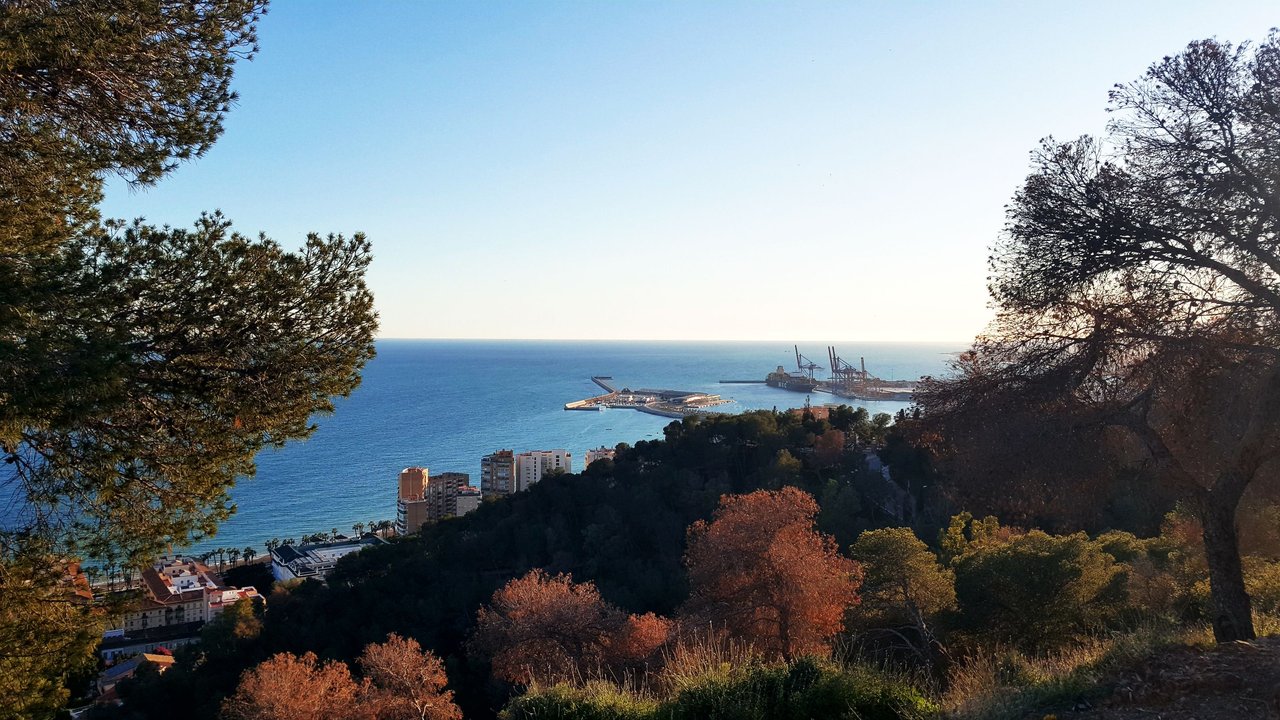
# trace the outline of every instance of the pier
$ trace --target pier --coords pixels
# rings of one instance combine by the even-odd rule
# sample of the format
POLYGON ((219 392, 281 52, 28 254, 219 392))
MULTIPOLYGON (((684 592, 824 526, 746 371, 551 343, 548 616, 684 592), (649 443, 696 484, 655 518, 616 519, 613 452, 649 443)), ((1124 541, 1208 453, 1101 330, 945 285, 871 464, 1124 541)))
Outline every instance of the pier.
POLYGON ((566 403, 563 409, 578 411, 599 411, 609 408, 633 409, 650 414, 673 418, 677 418, 708 413, 708 408, 732 402, 716 395, 693 391, 658 389, 617 389, 612 382, 612 376, 592 376, 591 381, 606 390, 605 394, 566 403))

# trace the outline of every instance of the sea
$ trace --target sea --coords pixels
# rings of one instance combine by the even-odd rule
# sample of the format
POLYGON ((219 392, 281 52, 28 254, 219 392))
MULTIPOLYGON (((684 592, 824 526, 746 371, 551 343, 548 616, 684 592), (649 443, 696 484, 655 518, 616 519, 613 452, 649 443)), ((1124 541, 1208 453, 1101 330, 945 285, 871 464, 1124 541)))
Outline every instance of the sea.
MULTIPOLYGON (((425 466, 433 473, 449 471, 469 473, 478 487, 480 457, 500 449, 527 450, 564 448, 573 454, 573 471, 581 470, 587 449, 658 438, 671 419, 630 410, 564 411, 565 403, 601 394, 592 376, 611 376, 616 387, 687 390, 717 394, 732 402, 713 408, 721 412, 802 407, 807 395, 757 384, 721 384, 719 380, 760 380, 779 365, 795 371, 794 344, 774 342, 718 342, 378 340, 376 357, 365 367, 362 384, 349 397, 337 400, 335 413, 317 417, 313 436, 258 455, 256 476, 239 480, 231 495, 238 511, 211 537, 187 549, 196 554, 217 547, 253 547, 261 554, 265 540, 336 530, 349 535, 356 522, 394 520, 398 472, 408 466, 425 466)), ((942 374, 962 343, 801 343, 800 352, 820 365, 827 365, 827 344, 834 345, 842 358, 857 364, 864 357, 868 371, 883 379, 909 379, 942 374)), ((842 402, 892 414, 910 405, 905 402, 859 402, 813 392, 811 404, 842 402)))

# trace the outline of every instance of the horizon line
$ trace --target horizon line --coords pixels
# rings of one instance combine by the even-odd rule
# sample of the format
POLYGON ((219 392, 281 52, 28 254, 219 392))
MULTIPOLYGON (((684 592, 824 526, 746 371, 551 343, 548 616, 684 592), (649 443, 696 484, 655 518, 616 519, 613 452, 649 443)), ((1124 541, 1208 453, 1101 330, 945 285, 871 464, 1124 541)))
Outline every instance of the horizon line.
POLYGON ((811 339, 789 340, 767 339, 739 339, 651 338, 573 338, 529 337, 439 337, 417 336, 378 336, 376 340, 404 341, 409 340, 466 341, 501 342, 668 342, 695 343, 782 343, 799 344, 822 343, 906 343, 929 344, 973 344, 973 339, 964 340, 952 339, 923 339, 901 340, 873 339, 811 339))

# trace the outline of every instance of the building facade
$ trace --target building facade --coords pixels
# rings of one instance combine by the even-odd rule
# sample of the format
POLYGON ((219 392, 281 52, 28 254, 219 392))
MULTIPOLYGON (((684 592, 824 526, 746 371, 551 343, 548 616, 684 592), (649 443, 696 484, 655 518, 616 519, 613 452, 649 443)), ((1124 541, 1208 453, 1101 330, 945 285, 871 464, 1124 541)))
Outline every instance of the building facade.
POLYGON ((397 512, 395 531, 398 536, 417 532, 429 519, 429 508, 425 495, 430 481, 428 468, 423 467, 409 467, 401 471, 398 479, 397 512))
POLYGON ((485 456, 481 459, 480 488, 483 497, 502 497, 515 492, 516 469, 514 452, 510 450, 500 450, 492 454, 485 456))
POLYGON ((154 565, 144 570, 141 577, 142 596, 132 608, 124 613, 121 628, 126 636, 135 635, 142 631, 209 621, 208 597, 225 588, 207 566, 193 559, 175 557, 161 559, 154 565))
POLYGON ((458 499, 461 494, 470 488, 470 477, 468 473, 444 472, 433 478, 429 482, 426 490, 425 497, 428 505, 427 512, 429 522, 437 522, 446 518, 458 516, 458 499))
POLYGON ((563 449, 523 452, 515 456, 515 492, 525 491, 546 476, 555 473, 572 473, 572 455, 563 449))
POLYGON ((437 522, 446 518, 464 515, 478 506, 480 490, 470 485, 470 475, 465 473, 445 472, 432 477, 426 468, 413 467, 404 469, 400 474, 398 490, 396 532, 401 535, 419 532, 424 524, 437 522))
POLYGON ((595 461, 603 459, 608 459, 613 460, 617 451, 613 448, 602 447, 586 451, 584 468, 588 467, 595 461))
POLYGON ((363 538, 297 545, 283 545, 271 550, 272 572, 277 581, 299 578, 313 578, 323 580, 342 557, 374 545, 385 544, 386 541, 374 535, 367 535, 363 538))
POLYGON ((482 501, 482 494, 479 488, 473 486, 469 486, 458 493, 456 503, 455 516, 461 517, 477 509, 482 501))

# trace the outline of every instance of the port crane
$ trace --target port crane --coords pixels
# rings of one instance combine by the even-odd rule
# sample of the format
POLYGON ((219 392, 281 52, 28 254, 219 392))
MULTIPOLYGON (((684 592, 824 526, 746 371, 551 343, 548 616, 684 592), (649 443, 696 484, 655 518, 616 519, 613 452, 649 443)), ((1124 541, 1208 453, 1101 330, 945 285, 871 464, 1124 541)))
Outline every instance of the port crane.
POLYGON ((855 366, 841 358, 837 354, 834 346, 828 346, 828 357, 831 369, 831 376, 830 381, 838 390, 849 391, 865 386, 870 378, 865 368, 865 358, 860 358, 860 366, 855 366))
POLYGON ((824 369, 810 360, 799 352, 798 345, 794 346, 796 361, 799 372, 803 374, 810 380, 814 379, 814 371, 824 369))

